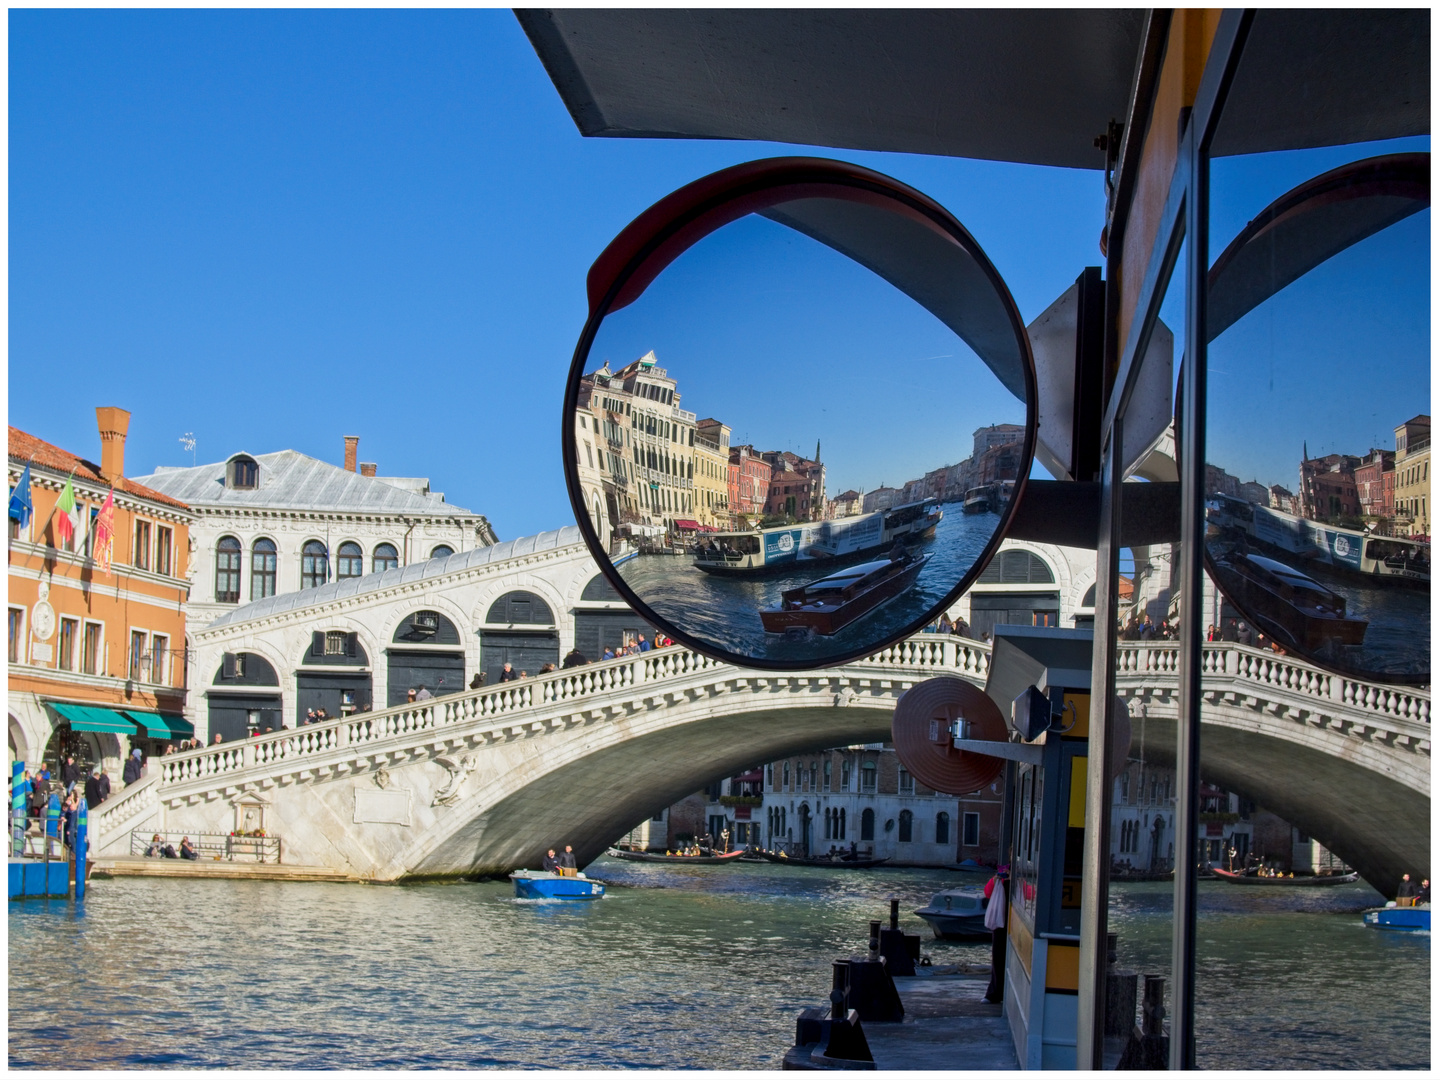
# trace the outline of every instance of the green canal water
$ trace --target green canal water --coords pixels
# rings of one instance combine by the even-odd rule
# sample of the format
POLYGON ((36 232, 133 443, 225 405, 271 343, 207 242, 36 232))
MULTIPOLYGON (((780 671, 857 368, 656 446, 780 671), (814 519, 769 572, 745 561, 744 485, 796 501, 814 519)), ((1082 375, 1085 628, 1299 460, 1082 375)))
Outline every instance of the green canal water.
MULTIPOLYGON (((828 871, 767 865, 675 868, 602 859, 589 872, 612 885, 605 900, 590 905, 517 902, 508 882, 387 887, 297 883, 124 879, 95 882, 81 910, 58 900, 9 904, 9 1065, 14 1068, 481 1068, 486 1067, 778 1069, 799 1009, 825 1002, 831 958, 864 950, 868 919, 883 917, 892 894, 935 962, 988 961, 988 947, 934 942, 913 911, 935 890, 985 878, 935 870, 828 871)), ((1200 1062, 1210 1068, 1429 1068, 1430 941, 1364 929, 1358 912, 1379 898, 1361 885, 1298 894, 1201 883, 1200 1062)), ((1154 973, 1168 967, 1170 893, 1165 885, 1117 886, 1112 929, 1120 932, 1120 965, 1154 973)))

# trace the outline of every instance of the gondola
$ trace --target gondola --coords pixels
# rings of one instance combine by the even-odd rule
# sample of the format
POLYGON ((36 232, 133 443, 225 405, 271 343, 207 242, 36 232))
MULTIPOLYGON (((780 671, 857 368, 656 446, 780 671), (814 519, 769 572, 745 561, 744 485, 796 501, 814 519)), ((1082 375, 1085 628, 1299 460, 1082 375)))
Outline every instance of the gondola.
POLYGON ((746 852, 742 848, 725 854, 675 855, 647 852, 628 851, 612 848, 605 851, 608 856, 629 861, 686 865, 709 865, 730 863, 736 860, 746 852))
POLYGON ((1237 884, 1260 886, 1291 887, 1319 887, 1334 886, 1353 883, 1359 880, 1358 871, 1346 874, 1312 875, 1293 877, 1264 877, 1257 874, 1237 873, 1212 866, 1211 871, 1215 878, 1237 884))
POLYGON ((889 861, 888 857, 875 859, 812 857, 789 856, 770 852, 762 852, 764 859, 772 863, 796 866, 817 867, 832 869, 867 869, 889 861))

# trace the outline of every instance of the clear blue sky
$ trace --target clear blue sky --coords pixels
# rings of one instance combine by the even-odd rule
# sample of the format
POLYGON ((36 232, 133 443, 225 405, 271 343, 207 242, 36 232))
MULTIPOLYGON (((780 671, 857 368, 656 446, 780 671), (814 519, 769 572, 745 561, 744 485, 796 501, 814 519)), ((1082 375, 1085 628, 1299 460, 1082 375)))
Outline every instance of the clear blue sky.
MULTIPOLYGON (((584 277, 596 254, 637 213, 679 185, 731 163, 807 149, 763 143, 582 139, 510 12, 20 11, 10 12, 10 423, 81 454, 98 455, 93 406, 118 403, 133 412, 126 472, 189 463, 177 437, 193 430, 200 461, 291 448, 339 463, 344 434, 359 434, 361 455, 389 475, 425 475, 454 502, 489 515, 503 539, 570 523, 558 442, 564 377, 585 316, 584 277)), ((1042 311, 1089 264, 1098 264, 1104 195, 1099 174, 950 159, 829 151, 898 177, 943 202, 972 230, 1010 285, 1027 320, 1042 311)))

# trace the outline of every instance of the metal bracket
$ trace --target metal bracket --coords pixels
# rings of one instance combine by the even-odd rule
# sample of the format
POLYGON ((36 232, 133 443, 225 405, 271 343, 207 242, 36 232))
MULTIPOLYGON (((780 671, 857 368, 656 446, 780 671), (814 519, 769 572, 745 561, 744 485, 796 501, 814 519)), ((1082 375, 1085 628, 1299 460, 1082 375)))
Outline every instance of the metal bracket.
POLYGON ((1039 766, 1043 759, 1043 746, 1029 744, 969 739, 958 739, 953 741, 956 749, 1039 766))

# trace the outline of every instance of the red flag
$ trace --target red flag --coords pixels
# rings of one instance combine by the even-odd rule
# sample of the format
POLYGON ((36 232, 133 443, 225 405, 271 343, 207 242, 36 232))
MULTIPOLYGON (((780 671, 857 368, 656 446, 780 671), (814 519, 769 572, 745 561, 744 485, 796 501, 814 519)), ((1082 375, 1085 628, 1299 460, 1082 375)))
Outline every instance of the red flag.
POLYGON ((56 505, 52 518, 54 525, 54 534, 58 545, 64 545, 73 549, 73 544, 77 515, 77 505, 72 481, 73 473, 66 481, 56 505))
POLYGON ((102 572, 109 574, 111 570, 111 563, 113 552, 114 516, 113 487, 109 492, 96 520, 92 551, 92 557, 102 572))

